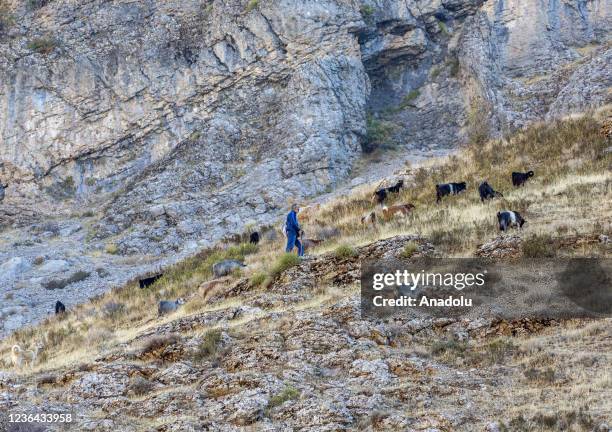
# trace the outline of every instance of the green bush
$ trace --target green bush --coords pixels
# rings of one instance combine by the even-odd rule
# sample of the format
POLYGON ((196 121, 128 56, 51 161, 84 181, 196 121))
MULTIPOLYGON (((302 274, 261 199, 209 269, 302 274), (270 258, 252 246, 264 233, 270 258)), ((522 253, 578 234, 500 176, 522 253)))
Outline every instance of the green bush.
POLYGON ((456 355, 463 355, 467 351, 468 347, 467 343, 453 340, 440 340, 434 342, 431 347, 431 352, 433 356, 440 357, 445 356, 449 354, 456 355))
POLYGON ((415 106, 411 103, 420 96, 420 90, 416 89, 412 89, 408 94, 404 96, 399 106, 400 109, 404 109, 415 106))
POLYGON ((116 244, 112 243, 109 243, 105 245, 105 252, 109 254, 115 255, 116 254, 119 252, 118 246, 116 244))
POLYGON ((51 53, 57 46, 57 41, 51 38, 36 38, 28 43, 27 48, 32 51, 45 55, 51 53))
POLYGON ((257 273, 251 276, 250 282, 253 287, 256 287, 261 285, 265 282, 267 277, 265 273, 257 273))
POLYGON ((354 248, 348 245, 340 245, 335 249, 334 254, 337 258, 350 258, 354 257, 358 254, 357 253, 354 248))
POLYGON ((414 241, 410 241, 405 245, 404 249, 401 254, 402 259, 403 258, 409 258, 413 256, 419 249, 419 245, 415 242, 414 241))
POLYGON ((392 147, 390 142, 392 135, 396 128, 394 124, 388 121, 378 119, 371 115, 368 115, 367 120, 367 133, 365 141, 362 145, 362 150, 366 153, 370 153, 379 148, 387 148, 392 147))
POLYGON ((506 357, 506 356, 511 355, 517 351, 517 347, 512 341, 505 339, 498 339, 493 341, 486 346, 486 353, 488 362, 492 364, 497 364, 502 362, 506 357))
POLYGON ((258 0, 251 0, 247 3, 246 8, 246 12, 249 12, 257 8, 259 4, 258 0))
POLYGON ((438 27, 441 33, 446 36, 449 35, 449 32, 447 27, 445 23, 441 21, 438 21, 438 27))
POLYGON ((456 58, 452 58, 451 60, 447 61, 447 65, 450 69, 450 73, 451 77, 455 77, 459 74, 460 70, 460 63, 458 59, 456 58))
POLYGON ((287 386, 279 393, 271 397, 266 408, 271 409, 281 405, 285 402, 289 400, 294 400, 299 398, 300 394, 299 390, 292 386, 287 386))
POLYGON ((220 330, 214 329, 215 330, 210 330, 205 333, 202 341, 199 345, 194 356, 194 360, 198 361, 202 361, 207 359, 211 357, 217 353, 219 343, 222 339, 222 335, 220 330))
POLYGON ((290 268, 299 264, 301 259, 296 255, 291 253, 284 253, 275 263, 270 271, 270 277, 274 278, 278 276, 282 273, 290 268))
POLYGON ((362 5, 360 8, 360 12, 363 18, 366 22, 371 23, 373 16, 375 11, 373 7, 369 5, 362 5))

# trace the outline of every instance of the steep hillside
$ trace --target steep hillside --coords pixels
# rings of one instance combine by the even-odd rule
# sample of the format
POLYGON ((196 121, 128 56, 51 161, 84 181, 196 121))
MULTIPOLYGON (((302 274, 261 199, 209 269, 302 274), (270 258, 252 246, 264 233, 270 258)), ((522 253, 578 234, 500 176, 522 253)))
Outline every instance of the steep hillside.
POLYGON ((359 282, 361 261, 366 258, 440 256, 611 256, 612 216, 612 159, 609 108, 593 115, 534 125, 504 139, 469 145, 453 156, 404 172, 408 187, 389 204, 410 201, 417 206, 408 219, 380 219, 376 226, 360 225, 360 216, 375 209, 369 199, 374 184, 310 210, 303 222, 309 235, 328 239, 301 261, 293 255, 282 255, 283 241, 269 237, 258 246, 248 244, 220 245, 171 268, 154 286, 143 290, 133 283, 33 328, 23 329, 1 342, 0 407, 5 411, 72 412, 77 430, 303 430, 578 431, 608 431, 610 423, 610 320, 520 320, 509 322, 488 315, 472 320, 394 318, 390 320, 365 319, 361 316, 359 282), (9 349, 15 342, 27 348, 42 340, 45 346, 34 369, 16 370, 9 362, 9 349), (494 223, 497 210, 519 209, 528 221, 521 232, 500 236, 494 223), (468 193, 434 204, 433 184, 448 178, 468 180, 468 193), (248 265, 245 270, 221 279, 212 279, 212 264, 224 258, 243 258, 248 265), (480 203, 474 184, 487 178, 505 197, 486 204, 480 203), (538 174, 523 188, 511 188, 509 173, 517 167, 531 167, 538 174), (184 297, 188 302, 174 313, 160 318, 155 315, 158 300, 184 297))

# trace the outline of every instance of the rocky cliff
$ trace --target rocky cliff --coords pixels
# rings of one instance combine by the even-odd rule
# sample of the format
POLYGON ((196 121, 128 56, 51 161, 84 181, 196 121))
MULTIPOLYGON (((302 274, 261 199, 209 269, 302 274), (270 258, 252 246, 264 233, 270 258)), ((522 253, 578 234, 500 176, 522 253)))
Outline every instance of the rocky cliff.
POLYGON ((62 1, 4 2, 2 36, 0 43, 0 180, 8 185, 2 207, 5 222, 22 222, 27 214, 49 215, 89 207, 102 209, 102 220, 92 237, 101 239, 116 236, 120 253, 140 253, 178 250, 189 238, 211 242, 228 232, 240 232, 248 222, 267 222, 292 199, 322 192, 347 177, 367 138, 367 116, 391 125, 382 140, 408 147, 439 147, 459 145, 470 132, 470 120, 499 133, 534 120, 600 105, 609 97, 610 74, 609 31, 612 23, 607 2, 579 0, 537 2, 465 0, 429 1, 190 1, 88 2, 62 1))

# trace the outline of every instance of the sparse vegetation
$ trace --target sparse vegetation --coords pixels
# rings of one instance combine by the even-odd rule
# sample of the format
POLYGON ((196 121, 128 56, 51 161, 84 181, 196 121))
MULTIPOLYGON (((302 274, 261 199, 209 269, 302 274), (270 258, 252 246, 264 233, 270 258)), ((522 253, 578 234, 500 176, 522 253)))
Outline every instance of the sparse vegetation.
POLYGON ((449 34, 448 28, 444 22, 440 21, 438 21, 438 27, 440 31, 444 36, 448 36, 449 34))
POLYGON ((414 89, 404 96, 401 103, 400 104, 400 109, 405 109, 409 107, 413 107, 413 101, 419 97, 420 95, 420 90, 416 89, 414 89))
POLYGON ((46 192, 51 196, 56 199, 61 200, 71 198, 76 194, 76 187, 75 182, 72 176, 67 177, 45 188, 46 192))
POLYGON ((549 235, 534 235, 523 240, 522 246, 523 256, 530 258, 548 258, 556 256, 556 251, 554 242, 549 235))
POLYGON ((362 145, 362 150, 366 153, 370 153, 377 149, 383 148, 388 148, 392 147, 391 139, 392 135, 396 128, 396 125, 391 122, 385 120, 381 120, 371 115, 368 115, 367 120, 367 135, 365 141, 362 145))
POLYGON ((300 395, 299 390, 292 386, 286 386, 281 392, 271 397, 268 403, 267 408, 272 409, 285 403, 286 401, 298 399, 300 395))
POLYGON ((334 254, 337 258, 345 259, 354 257, 358 254, 357 253, 354 248, 348 245, 340 245, 335 249, 334 254))
POLYGON ((414 241, 410 241, 405 245, 404 249, 401 254, 402 259, 403 258, 409 258, 413 256, 419 249, 419 245, 415 242, 414 241))
POLYGON ((301 259, 297 255, 290 253, 285 253, 281 255, 270 270, 270 277, 274 278, 278 276, 285 271, 294 266, 299 265, 301 259))
POLYGON ((246 6, 246 12, 249 12, 257 8, 259 4, 259 1, 257 0, 249 0, 246 6))
POLYGON ((43 7, 48 4, 51 0, 27 0, 27 5, 28 9, 33 10, 39 9, 43 7))
POLYGON ((150 393, 155 387, 154 383, 145 378, 141 376, 137 376, 132 379, 128 387, 128 392, 137 396, 144 396, 150 393))
POLYGON ((256 287, 261 285, 265 282, 267 277, 265 273, 259 272, 251 276, 250 282, 252 286, 256 287))
POLYGON ((105 246, 105 252, 108 254, 116 255, 119 251, 117 244, 113 243, 107 243, 105 246))
POLYGON ((362 5, 360 8, 360 12, 363 18, 366 23, 371 24, 372 22, 375 10, 374 9, 371 5, 362 5))
POLYGON ((446 62, 446 64, 449 68, 450 76, 453 77, 457 77, 460 71, 460 63, 458 59, 459 58, 454 57, 452 58, 446 62))
MULTIPOLYGON (((409 224, 381 220, 374 229, 366 229, 358 222, 364 212, 372 210, 371 196, 373 185, 322 205, 305 225, 313 233, 320 227, 332 228, 337 231, 333 239, 314 253, 334 253, 337 246, 346 244, 356 248, 379 239, 407 233, 418 233, 434 242, 439 251, 457 256, 471 256, 479 243, 498 236, 495 214, 500 209, 519 210, 528 222, 522 231, 512 231, 528 242, 534 232, 552 238, 551 234, 564 235, 565 230, 557 231, 560 222, 567 223, 566 215, 577 211, 588 216, 569 224, 572 236, 591 234, 593 229, 604 233, 608 225, 595 226, 594 222, 610 217, 609 201, 612 193, 612 175, 608 170, 612 155, 604 151, 610 145, 599 134, 600 122, 588 116, 547 124, 534 125, 503 139, 488 141, 479 146, 472 143, 455 156, 432 162, 409 172, 411 187, 389 198, 388 204, 413 202, 417 209, 409 224), (468 193, 447 198, 440 204, 435 204, 434 184, 454 180, 468 181, 468 193), (504 192, 504 198, 482 205, 474 189, 483 178, 504 192), (534 167, 537 175, 523 188, 511 188, 509 172, 534 167), (593 201, 589 195, 596 187, 598 199, 593 201)), ((198 316, 212 316, 227 307, 236 307, 232 297, 211 303, 197 297, 199 287, 212 278, 211 265, 223 259, 238 259, 247 262, 246 281, 233 281, 220 287, 219 291, 237 290, 240 301, 251 292, 264 296, 265 290, 252 287, 275 283, 278 275, 301 262, 295 254, 279 255, 283 238, 258 245, 238 244, 225 250, 209 249, 168 269, 163 279, 149 290, 140 290, 135 282, 80 307, 60 319, 54 316, 36 328, 19 330, 0 345, 0 363, 5 362, 12 343, 28 344, 44 335, 50 348, 48 357, 41 361, 41 370, 56 370, 66 363, 92 361, 103 353, 130 344, 145 332, 151 331, 156 313, 156 304, 161 299, 187 298, 189 309, 182 310, 173 319, 184 318, 186 310, 198 316), (111 314, 105 311, 108 301, 124 305, 111 314)), ((499 368, 499 364, 512 364, 521 381, 529 386, 553 389, 561 383, 565 373, 557 363, 566 356, 528 352, 523 349, 524 340, 519 337, 465 342, 453 340, 441 340, 427 346, 433 361, 446 363, 467 370, 473 368, 499 368)), ((189 360, 206 362, 215 366, 228 351, 220 347, 220 333, 204 324, 202 341, 186 352, 177 335, 150 338, 136 355, 145 362, 189 360)), ((283 346, 286 342, 275 328, 271 339, 248 339, 254 356, 267 355, 269 346, 283 346)), ((270 407, 280 406, 288 400, 300 398, 294 389, 281 392, 271 398, 270 407)), ((316 297, 306 306, 301 303, 289 307, 318 307, 328 297, 326 292, 314 291, 316 297)), ((394 339, 391 349, 412 344, 412 336, 403 332, 394 339)), ((412 256, 419 247, 414 241, 404 245, 403 256, 412 256)), ((244 325, 241 318, 230 322, 229 333, 244 325)), ((257 326, 277 325, 280 319, 256 321, 257 326)), ((537 425, 536 415, 532 412, 525 416, 527 425, 537 425)), ((274 305, 274 312, 282 316, 288 308, 284 305, 274 305)), ((547 347, 561 345, 564 350, 567 342, 550 339, 547 347)), ((414 369, 404 373, 417 374, 420 381, 428 372, 414 369)), ((604 378, 598 386, 609 385, 609 378, 604 378)), ((192 333, 185 333, 185 340, 197 337, 192 333)))
POLYGON ((51 53, 58 45, 57 41, 54 39, 46 37, 43 37, 34 39, 28 43, 27 48, 30 50, 35 52, 39 54, 46 55, 51 53))
POLYGON ((213 329, 206 332, 203 336, 202 341, 198 346, 196 351, 194 355, 194 360, 200 362, 209 359, 217 353, 218 346, 221 340, 222 335, 220 330, 213 329))
POLYGON ((153 336, 146 340, 143 345, 141 351, 141 355, 153 354, 162 350, 169 346, 174 345, 180 341, 180 337, 174 334, 168 334, 170 335, 157 336, 153 336))
POLYGON ((120 316, 124 314, 126 310, 125 304, 120 303, 112 301, 110 301, 103 306, 102 311, 106 318, 112 321, 117 320, 120 316))

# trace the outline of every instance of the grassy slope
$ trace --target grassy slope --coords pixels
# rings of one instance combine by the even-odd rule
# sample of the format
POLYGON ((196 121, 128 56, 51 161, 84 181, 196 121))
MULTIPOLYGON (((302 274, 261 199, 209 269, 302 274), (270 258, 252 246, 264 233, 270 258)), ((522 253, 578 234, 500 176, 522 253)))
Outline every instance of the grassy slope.
MULTIPOLYGON (((601 119, 610 114, 610 110, 598 113, 597 119, 591 116, 532 126, 504 140, 495 140, 477 148, 468 146, 456 156, 430 162, 425 166, 412 170, 408 167, 407 183, 411 185, 391 202, 413 202, 417 207, 412 218, 381 223, 376 228, 360 226, 359 220, 363 214, 373 209, 370 199, 372 187, 362 189, 322 206, 304 224, 307 232, 315 232, 319 226, 336 226, 342 234, 311 252, 317 254, 337 249, 341 245, 360 245, 399 234, 416 233, 430 238, 439 249, 449 256, 472 256, 478 244, 497 235, 495 213, 502 208, 520 211, 528 221, 522 236, 546 242, 546 247, 557 250, 556 238, 585 237, 611 233, 612 209, 612 153, 604 151, 611 145, 600 133, 601 119), (435 204, 434 184, 449 181, 468 181, 468 192, 460 196, 447 198, 439 205, 435 204), (478 183, 485 179, 504 194, 504 199, 481 205, 476 189, 478 183), (510 171, 532 169, 537 173, 524 189, 512 189, 510 182, 510 171)), ((83 305, 63 318, 51 318, 35 328, 23 329, 0 343, 0 366, 8 368, 9 348, 14 343, 28 346, 41 339, 45 340, 47 347, 36 370, 46 371, 93 359, 106 350, 132 340, 139 334, 182 316, 222 308, 225 304, 207 305, 203 300, 202 283, 212 278, 211 269, 213 263, 224 258, 244 258, 249 265, 247 275, 260 283, 278 265, 276 261, 283 246, 281 239, 261 243, 257 249, 244 244, 227 249, 207 250, 173 267, 152 289, 140 290, 136 284, 130 284, 83 305), (157 300, 184 297, 189 300, 186 306, 172 316, 157 319, 157 300)), ((607 254, 610 250, 596 244, 589 243, 581 249, 565 248, 557 253, 582 255, 607 254)))

